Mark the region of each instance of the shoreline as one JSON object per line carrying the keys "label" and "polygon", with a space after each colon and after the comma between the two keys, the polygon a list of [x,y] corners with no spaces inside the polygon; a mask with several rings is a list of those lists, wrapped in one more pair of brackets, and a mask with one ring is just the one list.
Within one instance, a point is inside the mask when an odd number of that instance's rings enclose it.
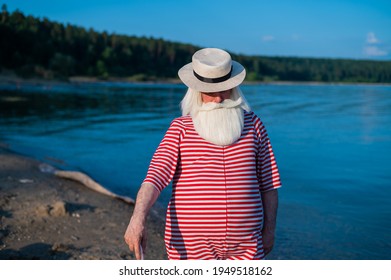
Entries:
{"label": "shoreline", "polygon": [[[1,144],[0,149],[0,216],[0,259],[7,260],[23,259],[28,260],[91,260],[119,260],[134,259],[134,255],[129,250],[123,239],[123,235],[125,231],[133,209],[133,205],[90,189],[78,182],[57,177],[52,174],[42,173],[39,169],[40,161],[15,153],[7,148],[6,144]],[[160,215],[158,210],[153,208],[147,220],[148,236],[148,244],[144,259],[157,260],[167,260],[163,239],[164,233],[164,220]]]}
{"label": "shoreline", "polygon": [[[149,81],[134,81],[127,78],[110,78],[106,80],[102,80],[94,77],[82,77],[80,76],[70,77],[66,80],[54,79],[53,80],[38,78],[24,78],[17,76],[14,74],[4,74],[0,73],[0,85],[30,86],[43,86],[66,85],[81,85],[85,84],[87,85],[98,84],[113,83],[135,85],[183,85],[180,79],[153,80]],[[340,85],[353,86],[351,85],[360,86],[391,86],[391,83],[372,83],[362,82],[364,83],[356,82],[329,82],[307,81],[244,81],[242,85]]]}

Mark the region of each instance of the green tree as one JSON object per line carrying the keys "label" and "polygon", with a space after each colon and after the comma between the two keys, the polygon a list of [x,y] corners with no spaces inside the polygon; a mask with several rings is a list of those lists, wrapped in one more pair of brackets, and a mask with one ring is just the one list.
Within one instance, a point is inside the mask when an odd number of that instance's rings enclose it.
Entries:
{"label": "green tree", "polygon": [[[126,77],[133,77],[139,80],[144,80],[160,78],[177,78],[177,70],[190,61],[193,53],[200,48],[194,45],[177,43],[149,37],[140,37],[111,34],[68,24],[64,24],[23,14],[19,10],[9,13],[3,3],[0,21],[0,69],[8,69],[25,76],[37,75],[44,77],[67,77],[73,75],[96,76],[106,80],[109,76]],[[368,82],[391,83],[391,61],[368,61],[340,59],[325,59],[282,57],[250,56],[239,55],[233,53],[232,57],[246,67],[248,81],[314,81],[337,82]]]}

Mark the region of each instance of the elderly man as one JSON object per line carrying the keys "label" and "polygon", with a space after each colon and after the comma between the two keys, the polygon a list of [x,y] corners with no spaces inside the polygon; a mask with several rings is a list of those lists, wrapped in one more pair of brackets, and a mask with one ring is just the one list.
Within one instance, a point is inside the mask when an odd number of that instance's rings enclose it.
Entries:
{"label": "elderly man", "polygon": [[239,87],[245,77],[245,69],[226,52],[219,49],[207,48],[197,51],[192,58],[192,62],[181,68],[178,74],[180,78],[189,89],[181,103],[183,116],[174,120],[152,158],[148,173],[138,193],[135,207],[124,237],[131,251],[135,253],[136,259],[142,259],[146,244],[145,221],[149,210],[163,189],[172,181],[172,196],[167,209],[166,217],[165,242],[168,259],[263,259],[273,248],[278,200],[277,188],[281,186],[279,174],[269,139],[264,126],[259,118],[252,112]]}

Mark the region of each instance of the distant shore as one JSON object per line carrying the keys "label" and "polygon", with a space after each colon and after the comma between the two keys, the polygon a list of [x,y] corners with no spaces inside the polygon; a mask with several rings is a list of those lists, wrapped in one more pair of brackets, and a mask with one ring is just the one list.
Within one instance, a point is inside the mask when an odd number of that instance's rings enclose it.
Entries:
{"label": "distant shore", "polygon": [[12,73],[2,74],[0,72],[0,84],[7,85],[52,85],[83,84],[92,84],[112,82],[115,83],[144,84],[182,84],[180,80],[178,79],[155,80],[151,81],[136,81],[126,78],[109,78],[104,80],[93,77],[84,77],[80,76],[70,77],[66,79],[54,79],[32,78],[23,78],[16,75]]}
{"label": "distant shore", "polygon": [[[40,162],[14,153],[8,150],[4,143],[0,145],[0,259],[21,259],[30,260],[41,259],[45,260],[56,259],[65,259],[84,260],[90,259],[111,260],[134,259],[123,239],[123,235],[125,231],[134,206],[124,202],[93,191],[77,182],[56,177],[50,174],[42,173],[39,169]],[[163,218],[155,211],[151,211],[148,223],[148,242],[145,259],[167,259],[163,242],[164,226]]]}
{"label": "distant shore", "polygon": [[[109,78],[104,80],[93,77],[74,76],[67,79],[54,79],[32,78],[22,78],[12,73],[0,74],[0,85],[12,85],[21,86],[26,85],[35,86],[44,85],[42,86],[53,85],[85,84],[113,83],[142,84],[148,85],[155,84],[177,84],[182,85],[181,79],[165,79],[146,81],[137,81],[126,78]],[[383,86],[391,86],[391,83],[369,83],[327,82],[305,81],[244,81],[243,85],[360,85]]]}

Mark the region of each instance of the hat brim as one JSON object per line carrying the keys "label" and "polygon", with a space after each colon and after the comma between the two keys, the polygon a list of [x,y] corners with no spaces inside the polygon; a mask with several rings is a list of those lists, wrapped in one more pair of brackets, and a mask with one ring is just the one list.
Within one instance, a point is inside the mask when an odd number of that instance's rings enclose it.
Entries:
{"label": "hat brim", "polygon": [[235,61],[232,61],[232,70],[231,77],[225,81],[216,83],[212,83],[204,82],[198,79],[194,74],[192,66],[192,63],[187,64],[178,71],[178,75],[184,84],[190,88],[200,92],[217,92],[226,90],[231,89],[241,84],[246,76],[246,72],[244,67],[239,63]]}

